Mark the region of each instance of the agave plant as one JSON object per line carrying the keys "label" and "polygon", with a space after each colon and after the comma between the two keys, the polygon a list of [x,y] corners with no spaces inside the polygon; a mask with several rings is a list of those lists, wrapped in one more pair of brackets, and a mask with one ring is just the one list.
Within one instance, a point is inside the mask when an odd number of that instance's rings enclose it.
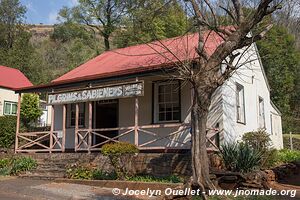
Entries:
{"label": "agave plant", "polygon": [[224,144],[221,148],[221,154],[225,165],[228,170],[232,171],[245,173],[253,170],[259,167],[261,163],[262,159],[262,153],[257,150],[253,148],[249,145],[244,143],[226,143],[228,144]]}

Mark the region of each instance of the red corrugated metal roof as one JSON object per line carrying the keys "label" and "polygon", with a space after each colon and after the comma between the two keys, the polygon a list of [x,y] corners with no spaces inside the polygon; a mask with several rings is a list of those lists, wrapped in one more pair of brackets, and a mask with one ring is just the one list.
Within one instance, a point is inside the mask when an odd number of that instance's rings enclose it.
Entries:
{"label": "red corrugated metal roof", "polygon": [[32,84],[22,72],[17,69],[7,67],[3,66],[0,66],[0,87],[8,88],[13,90],[21,88],[28,87],[32,86]]}
{"label": "red corrugated metal roof", "polygon": [[[169,66],[175,62],[191,59],[195,59],[197,55],[195,48],[198,44],[198,34],[189,34],[189,35],[168,39],[157,41],[151,43],[138,45],[109,51],[105,52],[58,78],[52,81],[53,84],[57,84],[95,78],[108,77],[135,73],[158,69],[165,66]],[[206,32],[204,38],[206,38],[205,47],[206,52],[210,55],[215,51],[216,47],[222,43],[222,38],[214,32]]]}

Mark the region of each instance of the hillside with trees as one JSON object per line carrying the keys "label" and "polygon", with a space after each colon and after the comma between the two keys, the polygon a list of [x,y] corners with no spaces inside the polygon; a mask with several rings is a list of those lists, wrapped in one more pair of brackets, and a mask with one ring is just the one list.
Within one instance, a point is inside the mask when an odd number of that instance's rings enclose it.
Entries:
{"label": "hillside with trees", "polygon": [[[59,13],[59,23],[44,29],[38,29],[38,26],[26,25],[26,7],[17,0],[0,0],[0,64],[19,69],[35,84],[43,84],[48,82],[107,50],[118,48],[165,38],[180,36],[192,31],[194,20],[188,13],[184,2],[157,0],[150,1],[142,0],[134,0],[127,3],[120,1],[94,1],[80,0],[78,5],[72,8],[64,7]],[[300,73],[300,19],[295,10],[300,3],[296,0],[288,0],[279,12],[274,13],[271,20],[276,24],[263,41],[258,42],[259,50],[271,88],[271,98],[283,114],[284,131],[300,131],[300,85],[299,81]]]}

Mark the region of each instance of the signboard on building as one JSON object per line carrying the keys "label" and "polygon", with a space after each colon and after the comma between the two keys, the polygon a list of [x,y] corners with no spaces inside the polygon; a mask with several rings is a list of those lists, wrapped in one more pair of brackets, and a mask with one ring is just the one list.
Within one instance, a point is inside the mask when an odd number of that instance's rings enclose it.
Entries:
{"label": "signboard on building", "polygon": [[51,105],[58,104],[63,104],[74,103],[79,102],[94,101],[109,99],[123,98],[128,97],[139,96],[143,96],[144,92],[144,85],[143,81],[138,81],[140,82],[136,82],[119,85],[112,85],[104,87],[91,88],[83,90],[81,90],[66,92],[52,94],[48,94],[48,98],[47,103]]}

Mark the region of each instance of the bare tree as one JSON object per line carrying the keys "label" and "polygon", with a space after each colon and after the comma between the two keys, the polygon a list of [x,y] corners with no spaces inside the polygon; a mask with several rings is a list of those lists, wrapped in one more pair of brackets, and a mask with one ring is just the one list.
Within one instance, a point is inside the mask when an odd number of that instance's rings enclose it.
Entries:
{"label": "bare tree", "polygon": [[[215,1],[207,0],[188,0],[190,10],[195,19],[195,26],[199,35],[198,46],[196,50],[198,57],[194,63],[181,63],[181,65],[177,65],[177,69],[180,74],[178,78],[183,78],[192,85],[193,95],[191,114],[192,138],[192,169],[193,174],[191,183],[192,187],[198,187],[203,191],[215,188],[209,177],[209,163],[206,146],[206,127],[208,115],[213,93],[239,68],[235,65],[236,61],[240,55],[237,50],[250,46],[253,43],[263,38],[273,25],[269,23],[261,25],[265,17],[271,14],[280,8],[280,4],[272,1],[274,0],[261,0],[256,3],[253,1],[247,2],[243,2],[239,0],[233,0],[227,1],[225,5],[221,3],[217,4]],[[210,56],[205,50],[205,43],[208,37],[205,31],[211,31],[222,38],[222,42],[215,50]],[[227,22],[230,22],[231,26],[223,27],[221,20],[224,20],[224,16],[228,17]],[[224,69],[220,70],[220,65],[224,66]],[[222,17],[220,17],[220,13],[223,13]]]}

